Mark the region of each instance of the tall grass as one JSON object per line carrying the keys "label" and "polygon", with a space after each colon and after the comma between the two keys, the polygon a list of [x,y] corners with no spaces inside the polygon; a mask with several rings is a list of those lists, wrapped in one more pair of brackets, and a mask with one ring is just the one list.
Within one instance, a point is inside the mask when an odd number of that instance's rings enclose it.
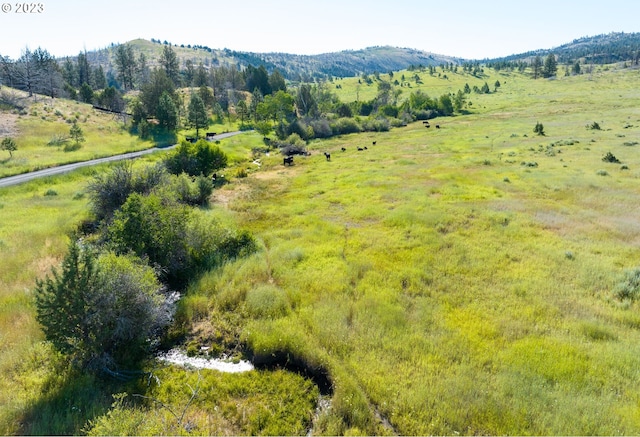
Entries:
{"label": "tall grass", "polygon": [[[348,135],[309,143],[310,155],[285,168],[278,156],[261,156],[262,165],[216,192],[211,214],[250,230],[261,244],[259,252],[209,273],[187,291],[178,317],[187,341],[199,346],[244,344],[257,360],[294,363],[331,380],[331,407],[314,413],[318,391],[308,380],[282,371],[234,376],[203,373],[201,385],[211,397],[198,397],[185,416],[195,433],[305,434],[311,425],[315,434],[637,434],[640,430],[637,402],[640,392],[640,320],[634,300],[619,300],[614,292],[627,270],[638,268],[640,159],[626,143],[640,141],[640,111],[636,104],[640,82],[636,71],[612,68],[590,75],[535,81],[517,74],[486,71],[488,83],[502,82],[497,94],[473,95],[472,114],[439,119],[439,131],[417,123],[387,132]],[[25,385],[21,397],[3,397],[0,433],[17,433],[30,405],[42,401],[45,382],[56,370],[49,351],[42,349],[25,292],[38,266],[55,263],[64,247],[64,237],[56,232],[82,217],[86,200],[75,196],[79,181],[63,179],[61,183],[32,185],[0,192],[2,276],[8,285],[3,295],[0,321],[7,330],[21,320],[32,338],[11,341],[3,335],[0,368],[9,378],[0,383],[0,393],[10,393]],[[96,407],[83,430],[93,433],[184,433],[170,413],[155,402],[114,403],[108,413],[103,396],[91,402]],[[198,380],[197,373],[157,368],[163,384],[145,394],[183,408]],[[236,137],[239,157],[261,139],[250,134]],[[24,352],[43,357],[39,365],[20,364]],[[610,150],[629,170],[601,161]],[[546,137],[533,135],[535,123],[544,123]],[[39,224],[51,204],[58,215]],[[471,78],[448,74],[456,86]],[[425,85],[435,88],[437,79],[424,78]],[[596,120],[602,130],[584,128]],[[58,196],[43,196],[48,189],[54,189]]]}

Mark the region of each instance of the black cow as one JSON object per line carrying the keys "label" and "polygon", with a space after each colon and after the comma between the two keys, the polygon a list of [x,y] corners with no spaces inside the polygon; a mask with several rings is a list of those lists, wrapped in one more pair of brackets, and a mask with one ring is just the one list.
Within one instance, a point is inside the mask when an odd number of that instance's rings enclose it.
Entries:
{"label": "black cow", "polygon": [[283,165],[293,165],[293,156],[285,156],[283,160]]}
{"label": "black cow", "polygon": [[326,152],[324,152],[325,157],[327,161],[330,161],[331,160],[331,156],[330,153]]}
{"label": "black cow", "polygon": [[357,150],[359,151],[363,151],[364,149],[360,147],[358,147]]}
{"label": "black cow", "polygon": [[438,124],[434,126],[437,128],[435,129],[440,129],[440,125]]}
{"label": "black cow", "polygon": [[374,141],[373,140],[372,145],[376,145],[376,141]]}
{"label": "black cow", "polygon": [[345,149],[347,148],[343,147],[341,149],[343,152],[347,150]]}

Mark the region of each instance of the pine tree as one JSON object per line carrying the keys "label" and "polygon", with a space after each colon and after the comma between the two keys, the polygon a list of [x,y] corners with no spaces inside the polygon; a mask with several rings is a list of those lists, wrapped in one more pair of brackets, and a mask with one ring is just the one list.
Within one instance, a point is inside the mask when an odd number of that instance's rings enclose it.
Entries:
{"label": "pine tree", "polygon": [[199,137],[199,129],[204,129],[208,127],[209,123],[207,112],[203,101],[199,94],[192,94],[188,109],[188,121],[191,126],[196,128],[196,137]]}
{"label": "pine tree", "polygon": [[545,60],[542,75],[543,73],[543,77],[548,78],[555,76],[557,72],[557,62],[554,55],[550,53]]}

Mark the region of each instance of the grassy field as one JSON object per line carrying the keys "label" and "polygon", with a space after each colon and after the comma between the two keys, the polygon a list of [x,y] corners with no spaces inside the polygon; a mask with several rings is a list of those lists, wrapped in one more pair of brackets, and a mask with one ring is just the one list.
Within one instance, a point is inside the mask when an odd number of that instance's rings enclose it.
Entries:
{"label": "grassy field", "polygon": [[[119,116],[95,109],[91,105],[64,99],[52,99],[39,96],[35,99],[21,99],[26,108],[19,110],[9,110],[0,108],[0,113],[3,119],[0,123],[0,132],[16,141],[18,149],[11,157],[8,152],[0,152],[0,177],[4,177],[50,167],[151,148],[157,145],[151,140],[143,140],[130,132]],[[84,140],[77,148],[70,136],[70,129],[74,122],[82,129]],[[214,124],[210,127],[219,133],[239,130],[237,124],[226,122]],[[178,139],[188,135],[195,136],[195,130],[188,130],[179,131]],[[6,91],[19,94],[18,91]]]}
{"label": "grassy field", "polygon": [[[472,114],[434,120],[442,129],[426,129],[420,122],[384,133],[366,133],[310,143],[311,157],[295,157],[295,166],[283,167],[280,155],[263,156],[261,168],[249,162],[249,150],[261,141],[257,134],[243,134],[220,144],[250,173],[215,191],[210,213],[237,222],[256,236],[262,248],[255,254],[206,275],[189,289],[181,304],[179,319],[191,327],[189,342],[207,347],[230,338],[240,339],[260,361],[281,357],[328,375],[334,387],[325,393],[295,373],[268,369],[237,376],[164,367],[155,369],[162,384],[148,387],[147,395],[186,413],[180,424],[159,403],[139,403],[111,394],[141,392],[137,386],[100,387],[87,394],[88,378],[71,381],[63,364],[42,342],[29,299],[33,280],[61,260],[68,231],[88,213],[82,185],[91,172],[0,190],[0,372],[0,433],[169,434],[305,434],[310,427],[315,434],[422,434],[616,435],[640,433],[640,316],[635,302],[618,300],[613,293],[626,271],[640,266],[640,155],[640,71],[610,67],[587,75],[535,81],[520,75],[488,72],[487,83],[502,82],[497,94],[472,95]],[[438,97],[443,92],[424,78],[427,94]],[[607,151],[619,158],[620,164],[602,161]],[[537,122],[544,124],[545,137],[532,133]],[[190,387],[203,387],[190,405]],[[586,129],[595,121],[601,130]]]}

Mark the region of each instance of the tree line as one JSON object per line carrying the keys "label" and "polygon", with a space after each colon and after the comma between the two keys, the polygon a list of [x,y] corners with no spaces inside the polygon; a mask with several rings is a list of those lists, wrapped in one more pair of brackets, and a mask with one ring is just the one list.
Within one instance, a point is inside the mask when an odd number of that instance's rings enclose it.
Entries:
{"label": "tree line", "polygon": [[[384,130],[418,119],[452,115],[464,110],[469,89],[433,98],[416,92],[400,103],[399,79],[382,80],[376,73],[377,95],[369,101],[341,102],[331,90],[329,82],[303,83],[290,90],[283,75],[276,69],[270,72],[264,65],[249,65],[241,70],[237,65],[213,67],[187,61],[182,64],[172,46],[164,44],[159,58],[152,67],[144,53],[137,53],[131,43],[113,46],[111,66],[106,72],[102,65],[92,66],[88,61],[86,53],[81,53],[74,59],[55,60],[45,49],[25,50],[20,58],[14,61],[2,56],[0,76],[4,84],[36,94],[44,94],[50,97],[68,97],[117,112],[125,111],[132,116],[131,130],[143,137],[175,137],[175,132],[182,128],[194,128],[197,136],[213,121],[223,121],[225,117],[239,119],[242,128],[255,128],[266,136],[275,133],[280,141],[294,134],[305,140],[357,131]],[[462,66],[463,71],[482,76],[480,65],[470,63]],[[442,72],[457,72],[458,66],[451,63],[442,63]],[[430,75],[436,73],[435,66],[429,66]],[[489,92],[488,86],[473,91]],[[416,70],[413,78],[419,83],[419,76]],[[367,84],[374,85],[373,80],[366,77]]]}

